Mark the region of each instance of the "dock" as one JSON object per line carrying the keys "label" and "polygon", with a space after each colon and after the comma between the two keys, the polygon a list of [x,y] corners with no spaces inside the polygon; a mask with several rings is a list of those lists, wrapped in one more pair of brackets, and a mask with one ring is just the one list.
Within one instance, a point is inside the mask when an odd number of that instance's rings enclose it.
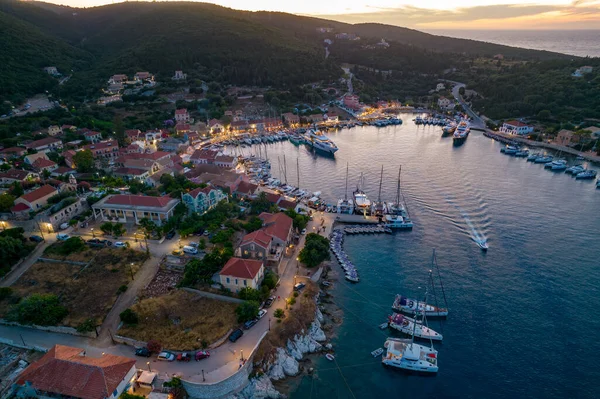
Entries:
{"label": "dock", "polygon": [[365,227],[359,225],[357,226],[350,226],[344,228],[344,233],[349,234],[392,234],[392,230],[389,228],[381,226]]}
{"label": "dock", "polygon": [[380,223],[380,221],[377,217],[373,216],[368,216],[349,214],[338,214],[334,220],[339,223],[352,224],[371,224],[375,225]]}

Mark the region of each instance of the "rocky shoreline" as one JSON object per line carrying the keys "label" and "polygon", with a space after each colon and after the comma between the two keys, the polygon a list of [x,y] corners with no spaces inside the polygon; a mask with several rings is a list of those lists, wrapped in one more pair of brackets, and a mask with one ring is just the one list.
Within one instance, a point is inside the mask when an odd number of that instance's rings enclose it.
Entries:
{"label": "rocky shoreline", "polygon": [[[278,347],[273,355],[259,364],[255,364],[255,369],[260,370],[247,387],[232,398],[237,399],[275,399],[286,398],[292,387],[282,382],[291,377],[298,377],[313,372],[311,355],[332,351],[332,344],[326,342],[335,336],[336,330],[342,320],[341,311],[331,300],[332,295],[329,293],[329,289],[322,289],[316,298],[317,306],[314,320],[307,331],[303,330],[287,341],[285,348]],[[322,278],[329,280],[337,280],[335,273],[328,267]]]}

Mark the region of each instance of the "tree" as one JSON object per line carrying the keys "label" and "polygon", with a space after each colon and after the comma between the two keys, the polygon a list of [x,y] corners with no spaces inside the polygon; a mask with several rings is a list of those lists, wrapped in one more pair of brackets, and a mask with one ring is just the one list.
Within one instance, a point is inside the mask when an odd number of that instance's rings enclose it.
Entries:
{"label": "tree", "polygon": [[146,238],[150,238],[153,233],[157,230],[157,227],[155,223],[147,218],[144,218],[139,221],[139,223],[143,230],[146,237]]}
{"label": "tree", "polygon": [[78,172],[84,173],[91,172],[94,168],[94,161],[92,152],[89,150],[85,150],[76,152],[72,159],[76,166]]}
{"label": "tree", "polygon": [[115,238],[117,238],[125,234],[126,230],[123,225],[122,223],[115,223],[112,227],[112,233]]}
{"label": "tree", "polygon": [[465,94],[465,90],[464,86],[462,86],[459,88],[459,92],[460,96],[464,96]]}
{"label": "tree", "polygon": [[271,204],[269,201],[265,192],[261,192],[257,198],[251,202],[250,207],[250,212],[253,214],[259,214],[263,212],[265,212],[269,210],[271,206]]}
{"label": "tree", "polygon": [[259,302],[250,300],[252,301],[246,301],[241,304],[237,307],[235,311],[238,317],[238,322],[242,323],[256,318],[258,316],[259,308]]}
{"label": "tree", "polygon": [[105,234],[108,235],[112,233],[114,225],[110,222],[106,222],[100,225],[100,227],[101,231]]}
{"label": "tree", "polygon": [[7,316],[8,320],[18,322],[22,324],[32,324],[45,326],[58,324],[68,314],[68,310],[60,304],[58,297],[52,294],[33,294],[23,300],[10,311]]}
{"label": "tree", "polygon": [[307,235],[304,248],[299,252],[299,260],[309,268],[317,266],[322,262],[330,258],[329,251],[329,240],[326,238],[314,233],[311,233]]}
{"label": "tree", "polygon": [[59,253],[66,256],[73,253],[82,251],[82,250],[86,249],[86,245],[83,239],[79,237],[71,237],[64,241],[59,248]]}
{"label": "tree", "polygon": [[116,115],[114,119],[113,124],[115,136],[120,147],[124,147],[126,145],[125,140],[125,133],[124,135],[125,130],[123,125],[123,121],[120,115]]}
{"label": "tree", "polygon": [[247,223],[244,224],[243,227],[247,232],[248,233],[250,233],[259,229],[262,227],[262,220],[256,216],[252,216]]}
{"label": "tree", "polygon": [[18,198],[24,194],[24,190],[21,183],[16,181],[11,185],[11,187],[10,192],[13,196]]}
{"label": "tree", "polygon": [[16,198],[12,195],[5,193],[4,194],[0,194],[0,212],[8,212],[13,205]]}
{"label": "tree", "polygon": [[260,301],[261,297],[261,293],[257,290],[250,287],[245,287],[239,291],[238,295],[241,299],[249,301]]}
{"label": "tree", "polygon": [[292,218],[294,227],[295,228],[299,230],[305,229],[307,225],[309,220],[309,216],[305,215],[299,214],[292,209],[290,209],[283,212],[287,215],[291,218]]}
{"label": "tree", "polygon": [[139,319],[137,313],[136,313],[132,310],[128,308],[129,309],[127,309],[120,313],[120,318],[122,322],[128,325],[135,325],[138,323]]}
{"label": "tree", "polygon": [[285,314],[284,310],[280,308],[279,308],[274,311],[274,317],[278,318],[279,319],[283,318]]}
{"label": "tree", "polygon": [[267,271],[263,279],[262,285],[267,287],[271,290],[275,288],[277,284],[277,275],[271,271]]}

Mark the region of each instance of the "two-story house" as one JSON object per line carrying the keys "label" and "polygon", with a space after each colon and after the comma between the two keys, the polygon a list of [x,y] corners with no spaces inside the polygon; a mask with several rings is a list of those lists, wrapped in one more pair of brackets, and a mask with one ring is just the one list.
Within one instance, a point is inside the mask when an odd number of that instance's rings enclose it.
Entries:
{"label": "two-story house", "polygon": [[227,262],[219,274],[220,282],[224,287],[236,293],[240,291],[241,289],[249,287],[249,288],[258,289],[264,277],[265,271],[263,262],[259,260],[243,259],[233,257]]}
{"label": "two-story house", "polygon": [[61,150],[63,148],[63,144],[61,140],[53,137],[48,137],[38,140],[37,140],[25,145],[27,149],[31,149],[35,150],[39,152],[42,151],[46,152],[55,151]]}
{"label": "two-story house", "polygon": [[267,258],[271,251],[271,247],[272,237],[263,231],[259,229],[244,236],[239,246],[236,251],[235,255],[242,258],[247,259],[247,258],[260,260],[267,263]]}
{"label": "two-story house", "polygon": [[175,112],[175,121],[178,123],[185,122],[189,122],[190,120],[190,116],[187,109],[177,109]]}
{"label": "two-story house", "polygon": [[101,141],[102,139],[102,134],[99,132],[92,131],[88,131],[84,133],[84,137],[86,141],[93,143],[97,143]]}
{"label": "two-story house", "polygon": [[191,212],[196,212],[202,214],[213,208],[222,200],[228,200],[227,195],[219,189],[209,186],[202,188],[198,188],[182,194],[182,201]]}

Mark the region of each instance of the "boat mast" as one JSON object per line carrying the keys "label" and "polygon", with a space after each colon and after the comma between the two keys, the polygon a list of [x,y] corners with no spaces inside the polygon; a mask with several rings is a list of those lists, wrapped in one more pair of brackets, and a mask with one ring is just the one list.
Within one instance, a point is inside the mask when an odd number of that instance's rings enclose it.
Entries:
{"label": "boat mast", "polygon": [[287,186],[287,171],[286,158],[284,153],[283,157],[284,161],[284,175],[285,183]]}
{"label": "boat mast", "polygon": [[396,201],[396,211],[398,211],[400,206],[400,192],[401,188],[400,187],[401,169],[401,165],[400,164],[399,171],[397,185],[397,189],[396,198],[395,203]]}
{"label": "boat mast", "polygon": [[[436,268],[438,276],[440,283],[441,288],[443,295],[445,306],[446,310],[448,307],[447,300],[446,298],[442,280],[441,276],[437,262],[435,248],[433,251],[433,262]],[[432,277],[432,281],[433,283],[433,279]]]}
{"label": "boat mast", "polygon": [[[416,306],[415,313],[415,317],[413,323],[413,331],[411,335],[411,350],[414,343],[414,339],[416,330],[416,326],[418,318],[419,310],[419,297],[417,296]],[[419,289],[421,288],[420,286]],[[426,307],[426,302],[425,305]]]}
{"label": "boat mast", "polygon": [[345,189],[345,202],[349,201],[348,200],[347,191],[348,193],[348,161],[347,164],[346,174]]}
{"label": "boat mast", "polygon": [[297,158],[297,188],[300,189],[300,181],[299,164],[299,158]]}
{"label": "boat mast", "polygon": [[378,205],[379,206],[381,206],[381,193],[382,187],[383,169],[383,164],[381,168],[380,180],[378,196],[378,201],[377,199]]}

